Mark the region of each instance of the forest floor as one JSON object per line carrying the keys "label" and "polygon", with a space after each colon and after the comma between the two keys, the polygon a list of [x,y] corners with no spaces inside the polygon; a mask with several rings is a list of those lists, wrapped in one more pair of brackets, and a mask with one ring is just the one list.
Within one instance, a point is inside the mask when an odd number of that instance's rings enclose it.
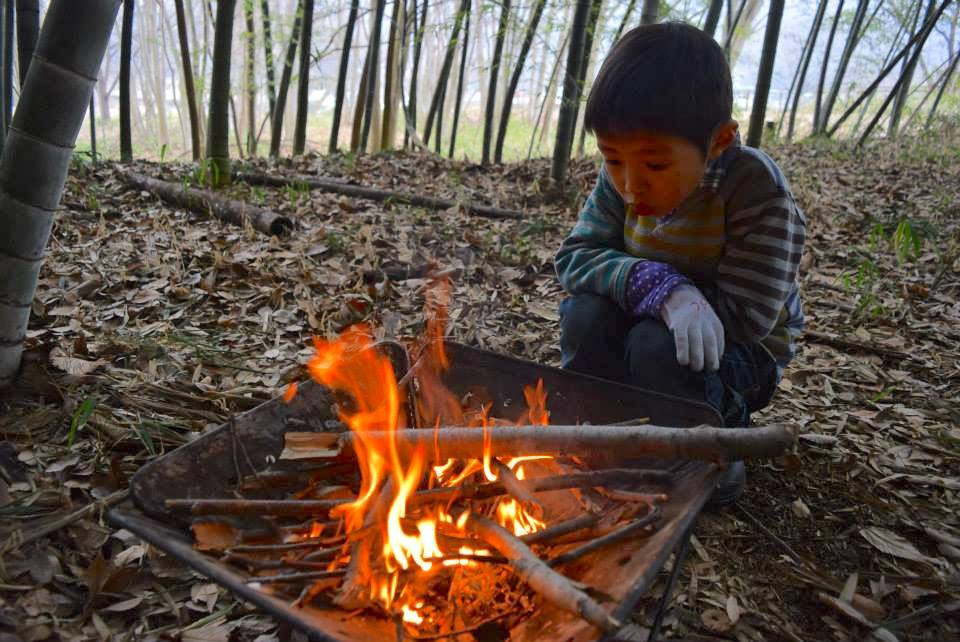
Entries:
{"label": "forest floor", "polygon": [[[0,397],[0,642],[56,640],[277,640],[276,622],[126,532],[108,527],[101,514],[140,465],[280,393],[309,355],[309,338],[363,319],[402,337],[419,333],[424,279],[371,280],[383,268],[436,262],[457,269],[449,335],[464,343],[549,364],[558,364],[558,288],[551,259],[596,175],[596,160],[576,161],[570,170],[572,196],[548,196],[549,161],[541,160],[489,168],[427,156],[399,153],[373,156],[306,157],[260,170],[350,178],[361,184],[521,209],[525,219],[501,221],[289,188],[231,187],[232,195],[291,216],[297,222],[294,234],[279,239],[165,206],[147,192],[127,191],[112,164],[78,164],[71,173],[34,304],[23,376]],[[772,404],[754,420],[798,425],[805,434],[794,453],[779,460],[750,465],[748,489],[738,508],[701,516],[665,627],[665,637],[692,640],[861,640],[877,625],[876,640],[960,640],[960,203],[960,162],[955,152],[884,145],[859,153],[831,145],[808,143],[772,148],[809,220],[802,276],[808,330]],[[143,172],[179,182],[191,181],[191,166],[140,164]],[[665,580],[662,576],[634,617],[648,626]],[[88,510],[65,524],[56,521],[86,506]]]}

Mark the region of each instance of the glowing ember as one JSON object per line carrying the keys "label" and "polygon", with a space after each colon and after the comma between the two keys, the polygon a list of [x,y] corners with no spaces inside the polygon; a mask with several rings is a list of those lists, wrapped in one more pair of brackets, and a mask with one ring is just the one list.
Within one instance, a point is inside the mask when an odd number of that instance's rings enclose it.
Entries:
{"label": "glowing ember", "polygon": [[[474,460],[450,460],[428,469],[426,453],[420,451],[401,459],[396,438],[398,431],[409,430],[403,419],[407,415],[390,360],[375,349],[368,327],[352,327],[335,340],[314,339],[316,354],[307,365],[314,380],[350,398],[350,405],[340,404],[339,417],[356,436],[355,447],[362,479],[356,499],[336,510],[349,534],[365,529],[349,553],[354,585],[369,588],[369,597],[389,613],[399,615],[405,623],[424,624],[422,589],[416,579],[416,573],[434,574],[446,567],[478,568],[477,558],[492,553],[463,543],[470,541],[466,528],[470,513],[460,509],[451,514],[441,508],[426,509],[409,505],[410,496],[429,485],[449,487],[476,480],[481,473],[486,480],[497,481],[506,467],[520,480],[526,475],[521,463],[546,457],[515,457],[503,465],[493,460],[489,447],[489,432],[498,428],[489,418],[487,406],[472,421],[465,418],[459,401],[442,385],[440,375],[449,365],[443,342],[449,285],[429,289],[426,343],[420,348],[417,369],[417,412],[423,425],[469,425],[484,431],[484,447]],[[518,537],[542,529],[546,524],[515,498],[506,497],[481,507],[485,514]],[[520,421],[526,423],[548,425],[547,396],[541,382],[524,390],[528,409]],[[364,440],[370,431],[387,431],[392,435],[385,447]],[[369,549],[370,533],[380,536],[378,550]],[[323,528],[314,526],[310,537],[319,536]]]}

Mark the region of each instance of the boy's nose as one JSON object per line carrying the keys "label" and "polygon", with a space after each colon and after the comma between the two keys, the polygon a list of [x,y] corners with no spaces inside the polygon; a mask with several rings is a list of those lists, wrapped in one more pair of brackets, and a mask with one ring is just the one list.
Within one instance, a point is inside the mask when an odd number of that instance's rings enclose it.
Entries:
{"label": "boy's nose", "polygon": [[647,191],[648,184],[645,178],[638,172],[631,172],[628,170],[625,175],[624,191],[626,195],[633,196],[641,196]]}

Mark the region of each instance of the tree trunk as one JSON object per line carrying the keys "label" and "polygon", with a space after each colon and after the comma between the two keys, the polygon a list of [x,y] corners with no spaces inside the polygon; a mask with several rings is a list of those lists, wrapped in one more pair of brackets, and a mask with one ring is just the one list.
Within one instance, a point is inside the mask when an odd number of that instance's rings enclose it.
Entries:
{"label": "tree trunk", "polygon": [[501,9],[490,70],[490,77],[485,110],[481,165],[487,165],[490,161],[490,148],[493,137],[493,132],[496,101],[496,93],[500,70],[504,42],[508,26],[510,7],[510,0],[501,0]]}
{"label": "tree trunk", "polygon": [[[898,133],[900,120],[909,95],[910,88],[917,64],[920,59],[920,51],[925,43],[925,39],[917,44],[916,49],[916,55],[912,55],[908,60],[902,75],[902,79],[900,89],[893,103],[888,133],[889,138],[895,138]],[[928,20],[935,10],[935,0],[929,0],[924,18],[924,24]]]}
{"label": "tree trunk", "polygon": [[[468,3],[464,29],[464,37],[462,42],[460,66],[458,72],[458,78],[449,147],[449,157],[453,159],[463,96],[464,81],[468,50],[470,29],[470,13],[471,9]],[[500,163],[499,153],[500,149],[498,140],[498,150],[496,162]]]}
{"label": "tree trunk", "polygon": [[770,0],[766,29],[753,105],[751,112],[750,123],[747,141],[747,145],[753,147],[760,147],[764,126],[766,107],[777,49],[777,45],[784,7],[786,0]]}
{"label": "tree trunk", "polygon": [[924,128],[928,132],[943,95],[950,84],[954,73],[960,60],[960,50],[958,50],[951,63],[938,90],[936,97],[928,115]]}
{"label": "tree trunk", "polygon": [[396,133],[397,109],[399,101],[399,85],[402,79],[399,75],[399,58],[402,23],[404,19],[403,10],[403,0],[394,0],[394,3],[388,40],[388,46],[385,67],[384,107],[383,112],[381,150],[393,149],[395,143]]}
{"label": "tree trunk", "polygon": [[583,53],[591,4],[590,0],[576,0],[571,31],[556,138],[553,155],[551,174],[556,183],[563,183],[565,180],[579,107],[580,91],[578,76],[584,57]]}
{"label": "tree trunk", "polygon": [[836,72],[820,118],[820,128],[816,133],[822,133],[826,128],[834,105],[839,93],[842,82],[854,50],[859,41],[868,6],[870,0],[859,0]]}
{"label": "tree trunk", "polygon": [[371,128],[374,118],[374,101],[377,85],[381,26],[385,9],[386,0],[376,0],[376,7],[369,47],[369,68],[367,76],[367,80],[364,113],[360,142],[360,149],[366,152]]}
{"label": "tree trunk", "polygon": [[131,127],[131,91],[130,82],[131,68],[132,34],[134,26],[134,0],[123,0],[123,8],[120,61],[119,98],[120,156],[121,162],[128,163],[133,161]]}
{"label": "tree trunk", "polygon": [[271,133],[270,158],[278,158],[282,139],[282,130],[288,90],[292,73],[292,69],[300,35],[303,12],[303,0],[299,0],[282,70],[272,122]]}
{"label": "tree trunk", "polygon": [[[586,80],[588,73],[595,35],[598,28],[602,5],[602,0],[593,0],[589,17],[584,45],[583,59],[578,77],[579,92],[581,97],[584,95],[586,87]],[[578,114],[577,125],[578,123],[580,133],[577,151],[577,154],[583,156],[584,150],[586,133],[582,126],[581,119],[582,115]],[[577,128],[573,129],[576,133]]]}
{"label": "tree trunk", "polygon": [[337,151],[338,145],[338,138],[345,98],[346,83],[350,54],[359,6],[359,0],[351,0],[350,8],[346,25],[339,69],[330,141],[328,150],[331,154]]}
{"label": "tree trunk", "polygon": [[788,123],[787,140],[792,140],[794,132],[795,120],[800,97],[802,96],[805,79],[825,13],[828,0],[820,0],[817,9],[810,31],[808,35],[794,81],[795,85],[795,91],[793,95]]}
{"label": "tree trunk", "polygon": [[[906,56],[913,46],[919,42],[921,47],[938,19],[953,0],[943,0],[931,19],[926,23],[922,29],[913,34],[907,43],[858,97],[826,132],[827,137],[832,136],[846,120],[876,89],[902,58]],[[893,99],[894,92],[890,93],[880,113],[875,117],[875,121],[879,120],[889,101]]]}
{"label": "tree trunk", "polygon": [[3,27],[2,70],[3,76],[2,81],[3,109],[2,113],[4,134],[8,131],[12,119],[14,96],[14,67],[15,7],[14,0],[3,0]]}
{"label": "tree trunk", "polygon": [[504,96],[498,130],[494,156],[494,160],[497,164],[502,162],[503,147],[507,130],[515,92],[522,73],[547,0],[535,0],[531,15],[516,63]]}
{"label": "tree trunk", "polygon": [[356,152],[360,149],[360,145],[368,85],[367,79],[370,68],[372,52],[368,42],[368,45],[363,64],[355,102],[351,131],[350,148],[351,152]]}
{"label": "tree trunk", "polygon": [[191,146],[194,162],[201,158],[202,150],[200,137],[199,120],[191,59],[186,27],[185,12],[182,0],[175,0],[176,14],[185,92],[188,107],[190,123]]}
{"label": "tree trunk", "polygon": [[247,130],[246,149],[248,157],[255,158],[257,145],[256,124],[255,49],[255,25],[253,0],[244,0],[245,38],[246,49],[245,54],[245,70],[244,79],[246,98],[246,110]]}
{"label": "tree trunk", "polygon": [[90,99],[98,72],[120,4],[119,0],[53,0],[48,9],[32,63],[0,161],[0,275],[0,376],[0,385],[10,384],[17,374],[45,248],[70,164],[74,145]]}
{"label": "tree trunk", "polygon": [[[620,23],[613,39],[611,43],[616,43],[622,35],[635,8],[636,0],[629,0]],[[716,1],[722,2],[722,0],[718,0]]]}
{"label": "tree trunk", "polygon": [[641,15],[641,25],[647,25],[657,23],[659,12],[659,0],[644,0]]}
{"label": "tree trunk", "polygon": [[96,124],[96,118],[95,105],[92,90],[89,105],[90,142],[91,148],[91,159],[93,164],[97,164],[97,157]]}
{"label": "tree trunk", "polygon": [[236,0],[218,0],[215,26],[209,114],[207,133],[207,156],[212,163],[210,175],[212,185],[216,187],[230,184],[229,128],[230,124],[230,68],[233,32],[233,24]]}
{"label": "tree trunk", "polygon": [[[417,89],[420,59],[422,50],[422,44],[429,0],[421,0],[423,1],[419,25],[415,26],[414,49],[414,54],[412,63],[409,98],[409,102],[407,108],[409,130],[416,131],[417,115]],[[414,9],[412,13],[414,17],[414,21],[416,24],[416,0],[414,0]],[[409,134],[405,134],[405,148],[409,140]]]}
{"label": "tree trunk", "polygon": [[711,0],[707,15],[705,21],[703,29],[710,37],[714,37],[716,29],[723,6],[723,0]]}
{"label": "tree trunk", "polygon": [[453,59],[457,46],[458,38],[463,20],[470,7],[470,0],[461,0],[454,22],[453,29],[446,50],[436,86],[427,115],[424,131],[424,143],[429,144],[432,126],[438,110],[442,107],[442,100],[445,88],[448,81]]}
{"label": "tree trunk", "polygon": [[825,47],[817,89],[814,108],[814,125],[813,129],[814,133],[821,133],[825,128],[821,122],[823,93],[830,55],[835,35],[842,13],[844,0],[839,0],[834,18]]}
{"label": "tree trunk", "polygon": [[264,55],[265,71],[267,79],[268,114],[271,121],[275,110],[276,96],[275,68],[273,54],[273,44],[269,0],[261,0],[260,4],[262,21],[264,44]]}
{"label": "tree trunk", "polygon": [[39,0],[17,0],[16,7],[18,52],[20,87],[24,86],[28,70],[36,45],[39,32]]}
{"label": "tree trunk", "polygon": [[293,150],[293,155],[302,155],[305,150],[307,117],[309,109],[309,80],[311,64],[311,47],[313,20],[314,0],[303,0],[303,15],[299,62],[298,99],[294,133]]}

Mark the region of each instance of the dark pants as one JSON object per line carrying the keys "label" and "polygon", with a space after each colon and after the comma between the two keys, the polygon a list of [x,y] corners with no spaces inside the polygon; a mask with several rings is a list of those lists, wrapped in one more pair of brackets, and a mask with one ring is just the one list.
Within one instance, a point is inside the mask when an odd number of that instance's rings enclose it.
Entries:
{"label": "dark pants", "polygon": [[694,372],[689,367],[678,364],[673,336],[662,320],[651,318],[633,319],[609,298],[592,294],[581,294],[566,299],[560,304],[561,324],[561,364],[564,368],[680,397],[708,403],[720,412],[726,426],[748,426],[750,413],[767,406],[777,386],[776,364],[771,354],[760,344],[727,343],[717,372]]}

